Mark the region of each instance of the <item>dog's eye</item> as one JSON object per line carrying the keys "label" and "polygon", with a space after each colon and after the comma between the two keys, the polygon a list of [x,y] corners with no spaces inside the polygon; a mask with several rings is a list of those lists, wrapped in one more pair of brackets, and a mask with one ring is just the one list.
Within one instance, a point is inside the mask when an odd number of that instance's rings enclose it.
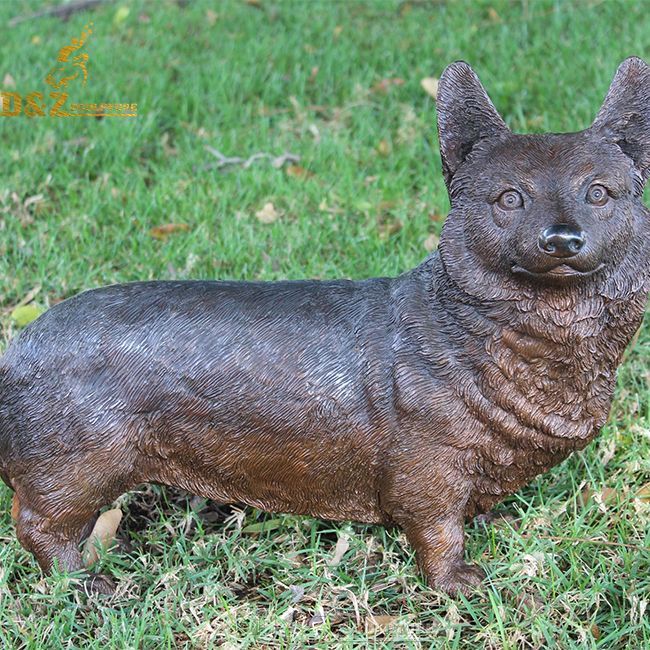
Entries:
{"label": "dog's eye", "polygon": [[588,202],[594,205],[598,206],[602,206],[608,202],[609,198],[608,192],[606,188],[599,184],[594,184],[588,190],[586,198]]}
{"label": "dog's eye", "polygon": [[521,195],[518,191],[514,190],[507,190],[501,194],[497,200],[499,207],[505,210],[512,210],[520,208],[523,206],[523,199]]}

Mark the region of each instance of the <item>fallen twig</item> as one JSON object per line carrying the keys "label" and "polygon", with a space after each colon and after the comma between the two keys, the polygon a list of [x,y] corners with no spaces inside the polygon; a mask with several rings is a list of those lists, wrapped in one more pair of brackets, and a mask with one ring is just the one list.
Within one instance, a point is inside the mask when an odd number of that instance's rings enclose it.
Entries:
{"label": "fallen twig", "polygon": [[278,169],[288,162],[297,163],[300,161],[300,156],[286,152],[279,156],[267,153],[259,152],[252,155],[248,158],[226,156],[211,146],[207,145],[204,148],[217,159],[217,163],[211,163],[200,168],[204,170],[209,169],[222,169],[229,166],[241,165],[243,169],[247,169],[256,161],[262,159],[266,159],[270,160],[273,167]]}
{"label": "fallen twig", "polygon": [[41,284],[35,286],[20,300],[15,304],[11,306],[6,307],[2,309],[2,313],[10,314],[14,309],[26,305],[32,301],[41,290]]}
{"label": "fallen twig", "polygon": [[59,17],[63,20],[68,20],[72,14],[91,8],[108,0],[74,0],[60,5],[54,5],[45,7],[33,13],[14,17],[8,22],[8,26],[12,27],[23,22],[47,16]]}
{"label": "fallen twig", "polygon": [[614,547],[620,547],[638,551],[650,551],[650,547],[646,547],[637,545],[590,538],[576,537],[568,537],[548,535],[527,533],[521,536],[527,539],[542,539],[559,542],[586,543]]}

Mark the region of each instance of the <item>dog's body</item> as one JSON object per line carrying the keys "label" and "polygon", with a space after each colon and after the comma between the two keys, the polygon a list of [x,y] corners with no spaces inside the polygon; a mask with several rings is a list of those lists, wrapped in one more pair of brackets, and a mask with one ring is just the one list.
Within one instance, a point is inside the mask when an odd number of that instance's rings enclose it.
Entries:
{"label": "dog's body", "polygon": [[643,61],[631,59],[622,64],[594,127],[576,135],[514,136],[508,131],[468,66],[454,63],[442,77],[438,102],[443,166],[453,205],[437,252],[404,276],[358,281],[254,283],[216,282],[161,282],[120,285],[87,292],[58,305],[27,328],[0,361],[0,472],[15,493],[17,536],[47,571],[55,561],[69,571],[83,568],[77,543],[95,511],[142,481],[174,485],[223,502],[240,501],[263,509],[402,526],[430,583],[449,592],[466,591],[479,582],[482,571],[463,562],[463,520],[491,506],[589,442],[606,422],[622,353],[641,322],[650,285],[650,217],[639,198],[650,164],[650,121],[635,93],[650,89],[650,74]]}

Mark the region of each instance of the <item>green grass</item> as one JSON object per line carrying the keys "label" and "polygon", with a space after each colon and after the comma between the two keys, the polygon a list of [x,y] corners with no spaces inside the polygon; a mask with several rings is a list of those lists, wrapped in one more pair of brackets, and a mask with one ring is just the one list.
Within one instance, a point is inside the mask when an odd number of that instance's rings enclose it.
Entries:
{"label": "green grass", "polygon": [[[0,118],[0,309],[5,345],[18,331],[8,314],[31,291],[41,307],[99,284],[154,278],[224,278],[249,279],[360,277],[397,274],[425,257],[424,241],[439,230],[448,208],[435,134],[435,102],[420,89],[420,78],[439,75],[445,64],[462,57],[473,64],[510,126],[518,131],[581,130],[593,119],[618,63],[629,54],[650,57],[650,15],[645,4],[628,2],[307,2],[189,2],[122,0],[62,21],[45,17],[4,30],[0,45],[0,83],[8,72],[20,93],[46,89],[43,79],[59,51],[92,18],[89,83],[70,101],[138,102],[138,119]],[[332,647],[537,648],[650,648],[650,560],[649,503],[634,495],[650,478],[650,329],[646,326],[620,373],[618,394],[607,429],[597,441],[524,489],[499,509],[515,515],[517,522],[468,526],[468,555],[484,564],[489,574],[486,595],[456,600],[431,592],[421,583],[411,551],[398,531],[220,508],[174,491],[144,488],[124,497],[120,549],[103,555],[100,568],[118,576],[121,587],[113,601],[84,600],[61,576],[44,579],[30,555],[17,544],[9,514],[10,492],[0,490],[0,642],[7,648],[275,648]],[[224,173],[204,167],[216,161],[204,147],[210,144],[228,156],[292,152],[313,176],[292,176],[265,161]],[[44,4],[35,1],[0,4],[0,23]],[[187,223],[188,229],[158,241],[149,230],[165,223]],[[338,566],[327,565],[341,532],[349,535],[349,548]],[[276,222],[264,225],[254,215],[270,200],[281,215]],[[391,616],[392,626],[373,632],[371,616]],[[579,496],[586,487],[609,498],[581,503]],[[243,532],[248,524],[268,520],[271,529],[254,534]],[[393,77],[404,80],[382,92],[375,85]],[[120,6],[130,9],[123,21],[115,18]],[[25,207],[25,200],[38,194],[43,199]]]}

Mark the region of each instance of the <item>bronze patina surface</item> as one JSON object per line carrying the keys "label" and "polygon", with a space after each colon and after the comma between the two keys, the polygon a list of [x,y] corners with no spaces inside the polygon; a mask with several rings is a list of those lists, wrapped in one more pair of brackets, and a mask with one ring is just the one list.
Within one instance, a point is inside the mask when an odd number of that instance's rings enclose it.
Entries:
{"label": "bronze patina surface", "polygon": [[[47,572],[55,563],[69,571],[82,569],[79,543],[98,509],[143,481],[171,485],[223,502],[243,502],[263,509],[403,527],[430,586],[453,593],[469,591],[479,583],[484,572],[464,561],[463,521],[493,505],[592,440],[607,420],[621,356],[641,322],[649,289],[650,215],[640,200],[650,169],[650,68],[638,58],[622,62],[592,127],[572,134],[516,135],[507,129],[471,68],[462,61],[447,67],[439,83],[438,120],[443,168],[452,206],[436,253],[402,276],[359,281],[223,282],[143,282],[91,290],[58,304],[24,330],[0,360],[0,475],[15,492],[14,513],[18,538]],[[109,591],[110,580],[94,579],[94,588]]]}

